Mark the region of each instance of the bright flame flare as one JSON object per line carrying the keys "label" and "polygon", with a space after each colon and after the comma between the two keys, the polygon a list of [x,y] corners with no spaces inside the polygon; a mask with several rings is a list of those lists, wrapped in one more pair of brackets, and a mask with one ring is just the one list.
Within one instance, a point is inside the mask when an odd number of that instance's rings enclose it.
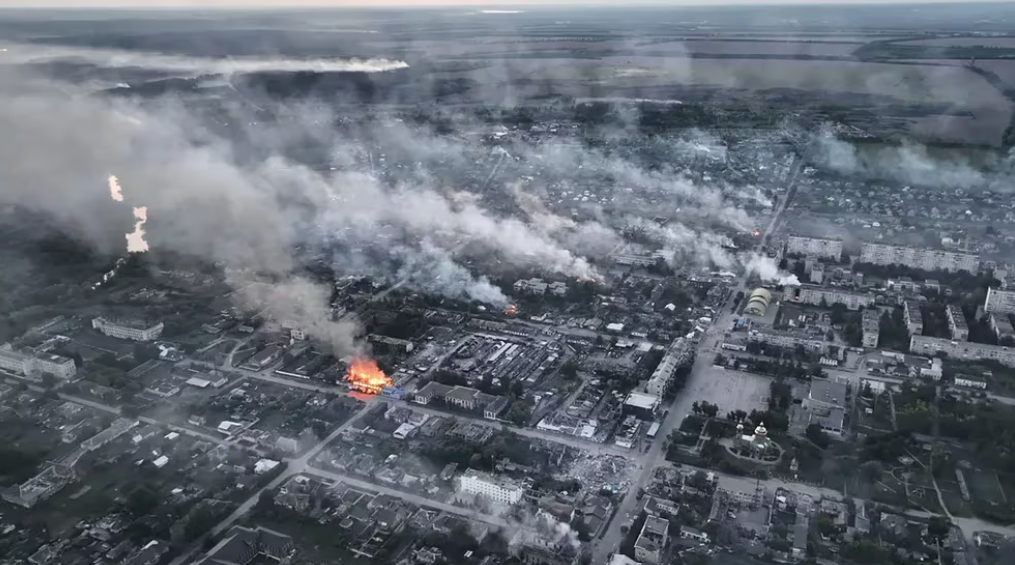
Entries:
{"label": "bright flame flare", "polygon": [[124,200],[121,187],[118,178],[114,175],[109,175],[108,180],[108,184],[111,197],[114,201],[123,202]]}
{"label": "bright flame flare", "polygon": [[517,307],[514,305],[510,305],[505,308],[504,313],[505,315],[510,316],[515,316],[517,313]]}
{"label": "bright flame flare", "polygon": [[384,388],[393,386],[393,382],[391,378],[385,375],[377,365],[375,361],[364,358],[357,358],[352,360],[348,368],[346,376],[346,380],[350,387],[359,392],[372,395],[379,394]]}

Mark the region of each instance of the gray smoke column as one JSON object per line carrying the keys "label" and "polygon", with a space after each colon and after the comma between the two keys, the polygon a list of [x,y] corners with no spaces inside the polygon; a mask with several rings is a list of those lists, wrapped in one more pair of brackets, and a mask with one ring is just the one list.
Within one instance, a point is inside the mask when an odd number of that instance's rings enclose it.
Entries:
{"label": "gray smoke column", "polygon": [[11,63],[34,63],[65,59],[83,61],[103,67],[124,68],[129,67],[161,70],[192,75],[215,74],[239,74],[265,72],[357,72],[374,73],[408,68],[409,64],[404,61],[379,58],[363,59],[316,58],[312,59],[274,58],[269,57],[247,58],[242,57],[216,58],[185,56],[149,52],[88,48],[66,48],[62,47],[15,44],[6,44],[0,62]]}
{"label": "gray smoke column", "polygon": [[418,248],[400,247],[388,250],[391,255],[403,260],[403,265],[396,274],[395,278],[408,281],[412,286],[423,289],[429,292],[457,299],[466,298],[501,308],[507,306],[510,302],[500,289],[483,276],[475,277],[464,267],[456,262],[448,251],[427,240],[423,240]]}
{"label": "gray smoke column", "polygon": [[892,180],[897,182],[935,188],[971,188],[1010,181],[1007,171],[1001,175],[986,174],[964,159],[959,157],[936,158],[931,155],[927,147],[908,140],[897,146],[882,145],[862,154],[853,143],[838,139],[830,125],[825,124],[812,137],[813,157],[816,163],[842,175]]}
{"label": "gray smoke column", "polygon": [[752,252],[747,255],[744,265],[745,270],[750,274],[755,274],[763,281],[785,286],[800,286],[800,282],[797,276],[780,270],[775,260],[767,256],[759,254],[755,252]]}

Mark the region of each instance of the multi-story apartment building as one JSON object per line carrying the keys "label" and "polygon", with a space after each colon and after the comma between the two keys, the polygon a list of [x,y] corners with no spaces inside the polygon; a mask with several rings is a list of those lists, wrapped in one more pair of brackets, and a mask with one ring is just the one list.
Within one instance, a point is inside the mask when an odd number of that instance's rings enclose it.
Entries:
{"label": "multi-story apartment building", "polygon": [[874,304],[875,298],[873,294],[851,292],[835,288],[809,285],[804,285],[800,287],[788,287],[785,294],[787,300],[798,303],[830,306],[837,303],[841,303],[851,310],[856,310]]}
{"label": "multi-story apartment building", "polygon": [[984,311],[990,313],[1015,314],[1015,291],[1008,291],[995,288],[988,288],[987,295],[984,306]]}
{"label": "multi-story apartment building", "polygon": [[73,377],[76,373],[76,365],[72,359],[56,355],[45,353],[32,354],[32,353],[14,350],[10,344],[0,345],[0,369],[19,375],[33,377],[43,373],[49,373],[61,379],[67,379]]}
{"label": "multi-story apartment building", "polygon": [[827,343],[823,332],[815,333],[800,330],[794,331],[763,328],[751,329],[747,336],[749,341],[771,345],[790,350],[800,346],[808,350],[821,353],[825,352]]}
{"label": "multi-story apartment building", "polygon": [[862,343],[864,347],[877,348],[879,340],[880,318],[880,312],[874,308],[863,312],[862,323],[862,333],[863,331]]}
{"label": "multi-story apartment building", "polygon": [[878,265],[890,265],[895,264],[930,271],[936,270],[953,271],[965,270],[971,273],[979,272],[980,260],[979,255],[926,248],[920,248],[874,243],[865,243],[862,247],[859,261],[863,263],[870,263]]}
{"label": "multi-story apartment building", "polygon": [[950,333],[953,340],[966,341],[969,336],[969,328],[965,316],[960,307],[954,304],[949,304],[946,309],[946,313],[949,325]]}
{"label": "multi-story apartment building", "polygon": [[660,399],[664,395],[678,368],[692,361],[693,357],[693,349],[688,341],[683,338],[677,338],[671,345],[646,384],[646,392]]}
{"label": "multi-story apartment building", "polygon": [[524,488],[509,480],[469,468],[459,479],[458,489],[460,493],[484,496],[495,502],[511,505],[520,501],[524,493]]}
{"label": "multi-story apartment building", "polygon": [[904,320],[908,331],[910,335],[921,335],[923,331],[923,321],[922,314],[919,303],[915,300],[906,300],[904,303]]}
{"label": "multi-story apartment building", "polygon": [[991,313],[989,317],[991,328],[999,340],[1006,338],[1011,338],[1015,337],[1015,329],[1006,314],[995,313]]}
{"label": "multi-story apartment building", "polygon": [[919,335],[911,336],[910,353],[932,356],[938,353],[946,353],[950,359],[969,360],[991,359],[1010,367],[1015,367],[1015,348],[947,339]]}
{"label": "multi-story apartment building", "polygon": [[843,245],[841,240],[795,236],[790,236],[787,241],[786,252],[789,254],[799,254],[819,258],[827,258],[835,260],[837,262],[841,260]]}
{"label": "multi-story apartment building", "polygon": [[111,337],[136,341],[152,341],[158,338],[162,333],[164,326],[162,322],[151,324],[138,321],[122,321],[124,320],[111,321],[100,317],[92,320],[92,327],[104,334]]}
{"label": "multi-story apartment building", "polygon": [[668,540],[668,531],[669,521],[654,515],[648,515],[635,543],[635,557],[638,562],[642,563],[659,564]]}

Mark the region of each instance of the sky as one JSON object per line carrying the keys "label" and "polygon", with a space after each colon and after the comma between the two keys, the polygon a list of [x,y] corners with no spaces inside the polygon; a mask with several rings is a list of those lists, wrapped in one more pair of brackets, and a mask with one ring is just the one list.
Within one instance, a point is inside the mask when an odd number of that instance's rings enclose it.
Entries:
{"label": "sky", "polygon": [[[175,7],[220,8],[269,7],[280,8],[317,7],[379,7],[402,6],[425,7],[429,6],[494,7],[548,6],[555,5],[600,5],[611,6],[653,5],[664,6],[769,5],[781,4],[812,5],[930,3],[959,3],[954,0],[507,0],[313,0],[71,0],[0,0],[0,7],[28,7],[35,8],[58,7],[90,8],[103,7],[130,8],[166,8]],[[991,2],[1010,2],[1014,0],[977,0]]]}

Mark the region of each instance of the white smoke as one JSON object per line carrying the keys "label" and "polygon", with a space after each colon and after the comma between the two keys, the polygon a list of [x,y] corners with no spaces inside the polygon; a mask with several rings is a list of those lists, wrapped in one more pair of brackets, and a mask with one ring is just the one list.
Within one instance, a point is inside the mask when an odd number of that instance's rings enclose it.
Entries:
{"label": "white smoke", "polygon": [[233,57],[227,58],[214,58],[164,54],[160,53],[110,49],[8,44],[3,61],[7,63],[37,63],[65,59],[83,61],[104,67],[157,69],[172,72],[196,75],[213,74],[239,74],[265,72],[355,72],[374,73],[409,68],[408,62],[380,58],[362,59],[303,59],[262,57],[254,58]]}
{"label": "white smoke", "polygon": [[780,270],[777,264],[773,258],[754,252],[750,252],[747,256],[744,267],[748,274],[756,274],[762,281],[773,283],[784,286],[800,286],[801,284],[797,276]]}

